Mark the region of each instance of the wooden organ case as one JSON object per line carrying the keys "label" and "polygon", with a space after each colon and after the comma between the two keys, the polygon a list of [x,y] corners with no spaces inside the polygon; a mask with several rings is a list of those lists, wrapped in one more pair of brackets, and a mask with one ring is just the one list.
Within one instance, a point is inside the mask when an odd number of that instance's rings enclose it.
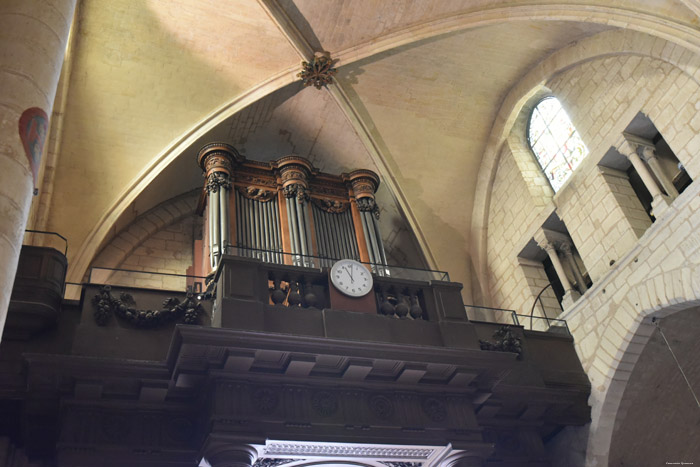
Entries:
{"label": "wooden organ case", "polygon": [[202,248],[203,252],[202,265],[196,265],[198,275],[205,275],[217,269],[222,254],[251,257],[273,263],[320,268],[329,267],[338,259],[351,258],[367,264],[374,274],[388,275],[386,256],[378,227],[378,207],[375,201],[375,193],[379,185],[379,177],[372,171],[363,169],[339,175],[332,175],[318,171],[306,158],[291,155],[269,162],[251,161],[240,155],[233,146],[223,143],[211,143],[201,148],[197,159],[206,179],[199,206],[200,213],[205,217]]}

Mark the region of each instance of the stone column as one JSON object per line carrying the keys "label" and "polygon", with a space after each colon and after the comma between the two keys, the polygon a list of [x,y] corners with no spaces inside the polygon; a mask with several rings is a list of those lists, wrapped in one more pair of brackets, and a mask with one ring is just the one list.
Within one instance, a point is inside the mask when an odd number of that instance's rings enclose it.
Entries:
{"label": "stone column", "polygon": [[51,114],[70,29],[77,0],[3,0],[0,4],[0,29],[3,33],[0,45],[3,52],[0,56],[0,218],[0,315],[0,338],[5,321],[33,192],[38,183],[37,177],[48,127],[48,118]]}
{"label": "stone column", "polygon": [[576,280],[580,294],[587,292],[587,287],[584,279],[580,271],[577,263],[573,255],[571,242],[567,241],[560,242],[559,247],[563,254],[565,259],[569,266]]}
{"label": "stone column", "polygon": [[667,197],[662,192],[656,181],[649,170],[647,166],[637,153],[637,143],[626,141],[617,149],[621,154],[625,155],[636,170],[645,186],[652,196],[652,210],[655,217],[657,217],[663,213],[669,205]]}
{"label": "stone column", "polygon": [[562,301],[562,306],[565,310],[576,301],[580,296],[579,292],[574,289],[566,274],[562,263],[558,255],[556,248],[556,243],[557,237],[556,233],[548,231],[544,229],[540,229],[534,237],[539,247],[543,249],[548,255],[554,267],[558,277],[565,291],[565,294]]}
{"label": "stone column", "polygon": [[657,157],[655,147],[647,145],[641,146],[642,151],[642,155],[645,161],[651,169],[656,178],[660,183],[666,193],[673,199],[678,198],[679,193],[669,178],[663,170]]}
{"label": "stone column", "polygon": [[207,181],[205,188],[208,196],[207,205],[207,220],[208,224],[210,263],[212,270],[217,270],[221,255],[226,254],[226,247],[231,243],[229,210],[229,193],[231,189],[231,183],[234,163],[241,157],[233,147],[224,143],[212,143],[205,146],[199,151],[197,159],[200,166],[204,172]]}

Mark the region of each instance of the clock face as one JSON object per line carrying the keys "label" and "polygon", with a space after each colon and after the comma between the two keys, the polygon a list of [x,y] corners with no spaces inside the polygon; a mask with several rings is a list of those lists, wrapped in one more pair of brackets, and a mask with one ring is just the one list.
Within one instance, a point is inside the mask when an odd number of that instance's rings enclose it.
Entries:
{"label": "clock face", "polygon": [[331,280],[333,284],[340,292],[351,297],[361,297],[367,294],[372,290],[373,284],[373,279],[371,274],[366,267],[357,261],[347,259],[336,262],[331,269]]}

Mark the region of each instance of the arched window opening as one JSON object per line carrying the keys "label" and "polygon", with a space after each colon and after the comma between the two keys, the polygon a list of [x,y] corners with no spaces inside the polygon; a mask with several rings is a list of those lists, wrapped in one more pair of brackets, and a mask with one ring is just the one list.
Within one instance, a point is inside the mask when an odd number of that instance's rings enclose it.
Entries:
{"label": "arched window opening", "polygon": [[560,189],[583,159],[589,153],[587,148],[558,99],[550,95],[541,100],[534,108],[528,124],[528,139],[530,146],[536,157],[539,164],[555,192]]}

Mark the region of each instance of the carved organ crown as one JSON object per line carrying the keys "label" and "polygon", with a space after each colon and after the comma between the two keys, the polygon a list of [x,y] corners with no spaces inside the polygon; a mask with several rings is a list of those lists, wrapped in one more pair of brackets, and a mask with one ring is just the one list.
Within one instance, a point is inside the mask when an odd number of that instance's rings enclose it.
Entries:
{"label": "carved organ crown", "polygon": [[206,180],[200,205],[205,218],[204,250],[209,259],[208,267],[212,270],[217,268],[222,254],[232,254],[257,258],[269,262],[315,267],[330,266],[336,259],[349,258],[373,264],[374,272],[382,272],[386,259],[377,222],[379,211],[375,201],[375,194],[380,182],[379,177],[371,170],[358,170],[338,176],[320,172],[305,158],[292,155],[267,163],[250,161],[241,156],[233,147],[224,143],[212,143],[203,147],[198,154],[198,162],[204,173]]}

